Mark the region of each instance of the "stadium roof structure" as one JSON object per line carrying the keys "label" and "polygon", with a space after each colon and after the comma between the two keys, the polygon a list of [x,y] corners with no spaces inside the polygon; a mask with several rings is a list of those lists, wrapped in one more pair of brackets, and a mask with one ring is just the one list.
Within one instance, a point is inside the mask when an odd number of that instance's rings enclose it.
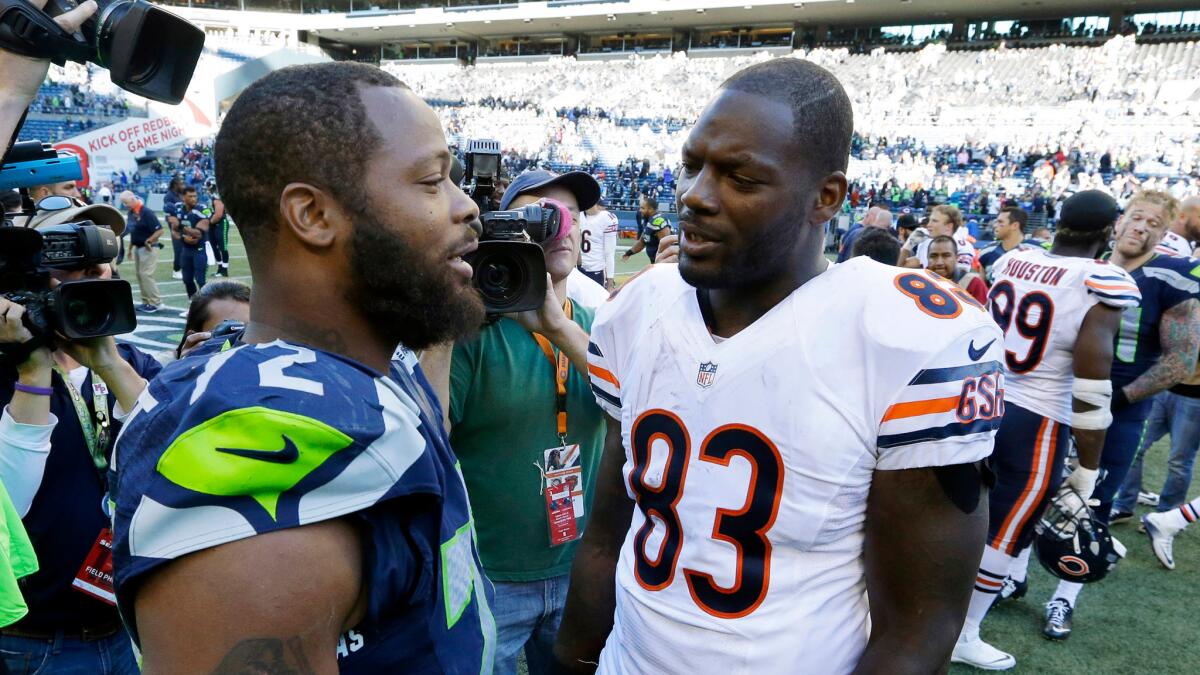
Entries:
{"label": "stadium roof structure", "polygon": [[[304,13],[252,11],[259,4],[253,0],[238,0],[246,11],[175,7],[171,9],[201,25],[303,31],[312,43],[316,37],[344,44],[375,45],[414,39],[456,39],[464,41],[517,35],[594,33],[604,31],[686,30],[718,26],[789,24],[793,25],[920,24],[1093,15],[1120,16],[1126,13],[1197,9],[1197,0],[990,0],[986,3],[957,0],[556,0],[463,6],[464,0],[440,0],[444,6],[405,8],[379,0],[297,0]],[[172,0],[165,4],[185,4],[192,0]]]}

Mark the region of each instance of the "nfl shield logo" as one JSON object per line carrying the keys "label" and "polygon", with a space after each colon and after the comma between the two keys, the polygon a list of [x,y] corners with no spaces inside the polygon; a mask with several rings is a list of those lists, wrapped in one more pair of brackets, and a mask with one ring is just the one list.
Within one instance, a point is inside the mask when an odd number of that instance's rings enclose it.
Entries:
{"label": "nfl shield logo", "polygon": [[717,365],[711,362],[700,363],[696,383],[702,388],[709,388],[714,382],[717,369]]}

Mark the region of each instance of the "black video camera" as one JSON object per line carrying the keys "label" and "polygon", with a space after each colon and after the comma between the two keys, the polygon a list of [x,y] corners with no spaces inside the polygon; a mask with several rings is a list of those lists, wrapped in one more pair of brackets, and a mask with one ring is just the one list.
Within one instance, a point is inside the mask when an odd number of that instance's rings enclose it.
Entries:
{"label": "black video camera", "polygon": [[473,283],[480,290],[488,314],[498,314],[538,309],[543,303],[546,291],[546,270],[544,254],[539,243],[557,235],[560,224],[560,215],[556,210],[535,205],[504,211],[492,211],[490,207],[500,170],[500,143],[493,140],[470,140],[466,147],[463,189],[480,208],[482,232],[477,250],[465,259],[473,267]]}
{"label": "black video camera", "polygon": [[67,281],[51,289],[50,269],[77,270],[108,262],[118,253],[118,243],[115,233],[107,227],[98,226],[89,221],[34,228],[0,227],[0,295],[26,308],[25,323],[36,338],[52,344],[56,333],[71,339],[100,337],[131,332],[136,325],[131,289],[124,279]]}
{"label": "black video camera", "polygon": [[144,0],[98,0],[98,11],[73,34],[59,27],[52,18],[74,9],[79,3],[75,0],[49,0],[44,11],[31,6],[27,0],[0,0],[0,48],[20,55],[50,60],[60,65],[69,60],[81,63],[91,62],[108,69],[113,83],[143,97],[176,105],[183,100],[203,48],[205,32],[185,20]]}

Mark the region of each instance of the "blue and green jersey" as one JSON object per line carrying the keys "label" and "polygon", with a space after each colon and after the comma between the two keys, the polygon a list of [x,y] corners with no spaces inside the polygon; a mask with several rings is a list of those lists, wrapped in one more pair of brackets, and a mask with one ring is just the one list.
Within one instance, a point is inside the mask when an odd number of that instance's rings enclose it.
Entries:
{"label": "blue and green jersey", "polygon": [[[118,441],[110,478],[114,508],[114,563],[118,606],[136,641],[138,636],[133,607],[137,586],[156,570],[183,555],[261,534],[349,516],[362,525],[368,609],[366,620],[343,636],[336,649],[342,673],[421,672],[490,673],[495,630],[490,608],[492,585],[481,572],[466,488],[443,427],[436,398],[411,355],[396,360],[388,377],[337,355],[282,341],[253,345],[216,341],[165,369],[145,390]],[[313,583],[300,572],[296,583]]]}
{"label": "blue and green jersey", "polygon": [[1162,354],[1160,338],[1160,320],[1165,312],[1187,299],[1200,297],[1200,260],[1156,254],[1152,259],[1130,273],[1136,282],[1141,293],[1141,305],[1123,311],[1120,329],[1116,340],[1111,376],[1114,386],[1120,387],[1130,383],[1156,363]]}

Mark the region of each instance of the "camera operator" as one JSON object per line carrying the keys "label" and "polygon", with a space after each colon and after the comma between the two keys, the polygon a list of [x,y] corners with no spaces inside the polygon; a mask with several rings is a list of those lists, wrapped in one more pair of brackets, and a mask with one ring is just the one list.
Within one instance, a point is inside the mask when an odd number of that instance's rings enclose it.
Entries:
{"label": "camera operator", "polygon": [[190,300],[206,283],[207,259],[204,245],[211,221],[212,211],[205,205],[199,203],[197,191],[194,186],[184,186],[181,191],[181,203],[177,211],[177,230],[180,240],[180,266],[187,295]]}
{"label": "camera operator", "polygon": [[31,199],[35,204],[48,196],[63,196],[82,201],[83,197],[75,180],[30,187],[29,192]]}
{"label": "camera operator", "polygon": [[[567,585],[577,543],[590,515],[592,488],[606,428],[601,410],[594,400],[586,372],[587,346],[594,310],[569,295],[568,280],[578,262],[582,232],[576,219],[568,236],[542,244],[549,278],[545,302],[540,309],[506,316],[485,327],[477,339],[455,343],[447,375],[444,350],[429,350],[421,363],[439,386],[448,411],[451,444],[459,458],[475,516],[482,563],[497,592],[493,609],[497,624],[496,674],[512,675],[523,649],[532,675],[546,672],[566,597]],[[540,169],[517,176],[501,198],[501,209],[516,208],[549,199],[565,204],[574,219],[600,199],[599,184],[583,171],[558,175]]]}
{"label": "camera operator", "polygon": [[162,247],[159,240],[163,232],[163,227],[154,212],[138,197],[132,191],[126,191],[120,194],[119,200],[128,211],[127,231],[130,237],[130,242],[142,304],[136,307],[138,311],[149,313],[157,312],[161,303],[161,298],[154,275],[158,261],[159,251]]}
{"label": "camera operator", "polygon": [[[34,546],[41,569],[21,583],[30,614],[19,622],[0,630],[0,652],[9,673],[48,672],[137,673],[136,660],[112,600],[111,583],[87,574],[88,567],[102,569],[110,556],[109,516],[105,511],[107,469],[119,425],[147,383],[161,368],[150,356],[128,345],[117,345],[112,337],[72,341],[58,336],[55,350],[42,346],[22,357],[21,345],[35,337],[23,321],[27,308],[0,296],[0,350],[19,355],[0,367],[0,401],[6,404],[0,417],[0,481],[9,489]],[[28,226],[41,227],[89,220],[121,233],[125,219],[111,206],[95,205],[37,213]],[[112,278],[112,264],[105,262],[74,270],[50,270],[52,288],[66,281]]]}

